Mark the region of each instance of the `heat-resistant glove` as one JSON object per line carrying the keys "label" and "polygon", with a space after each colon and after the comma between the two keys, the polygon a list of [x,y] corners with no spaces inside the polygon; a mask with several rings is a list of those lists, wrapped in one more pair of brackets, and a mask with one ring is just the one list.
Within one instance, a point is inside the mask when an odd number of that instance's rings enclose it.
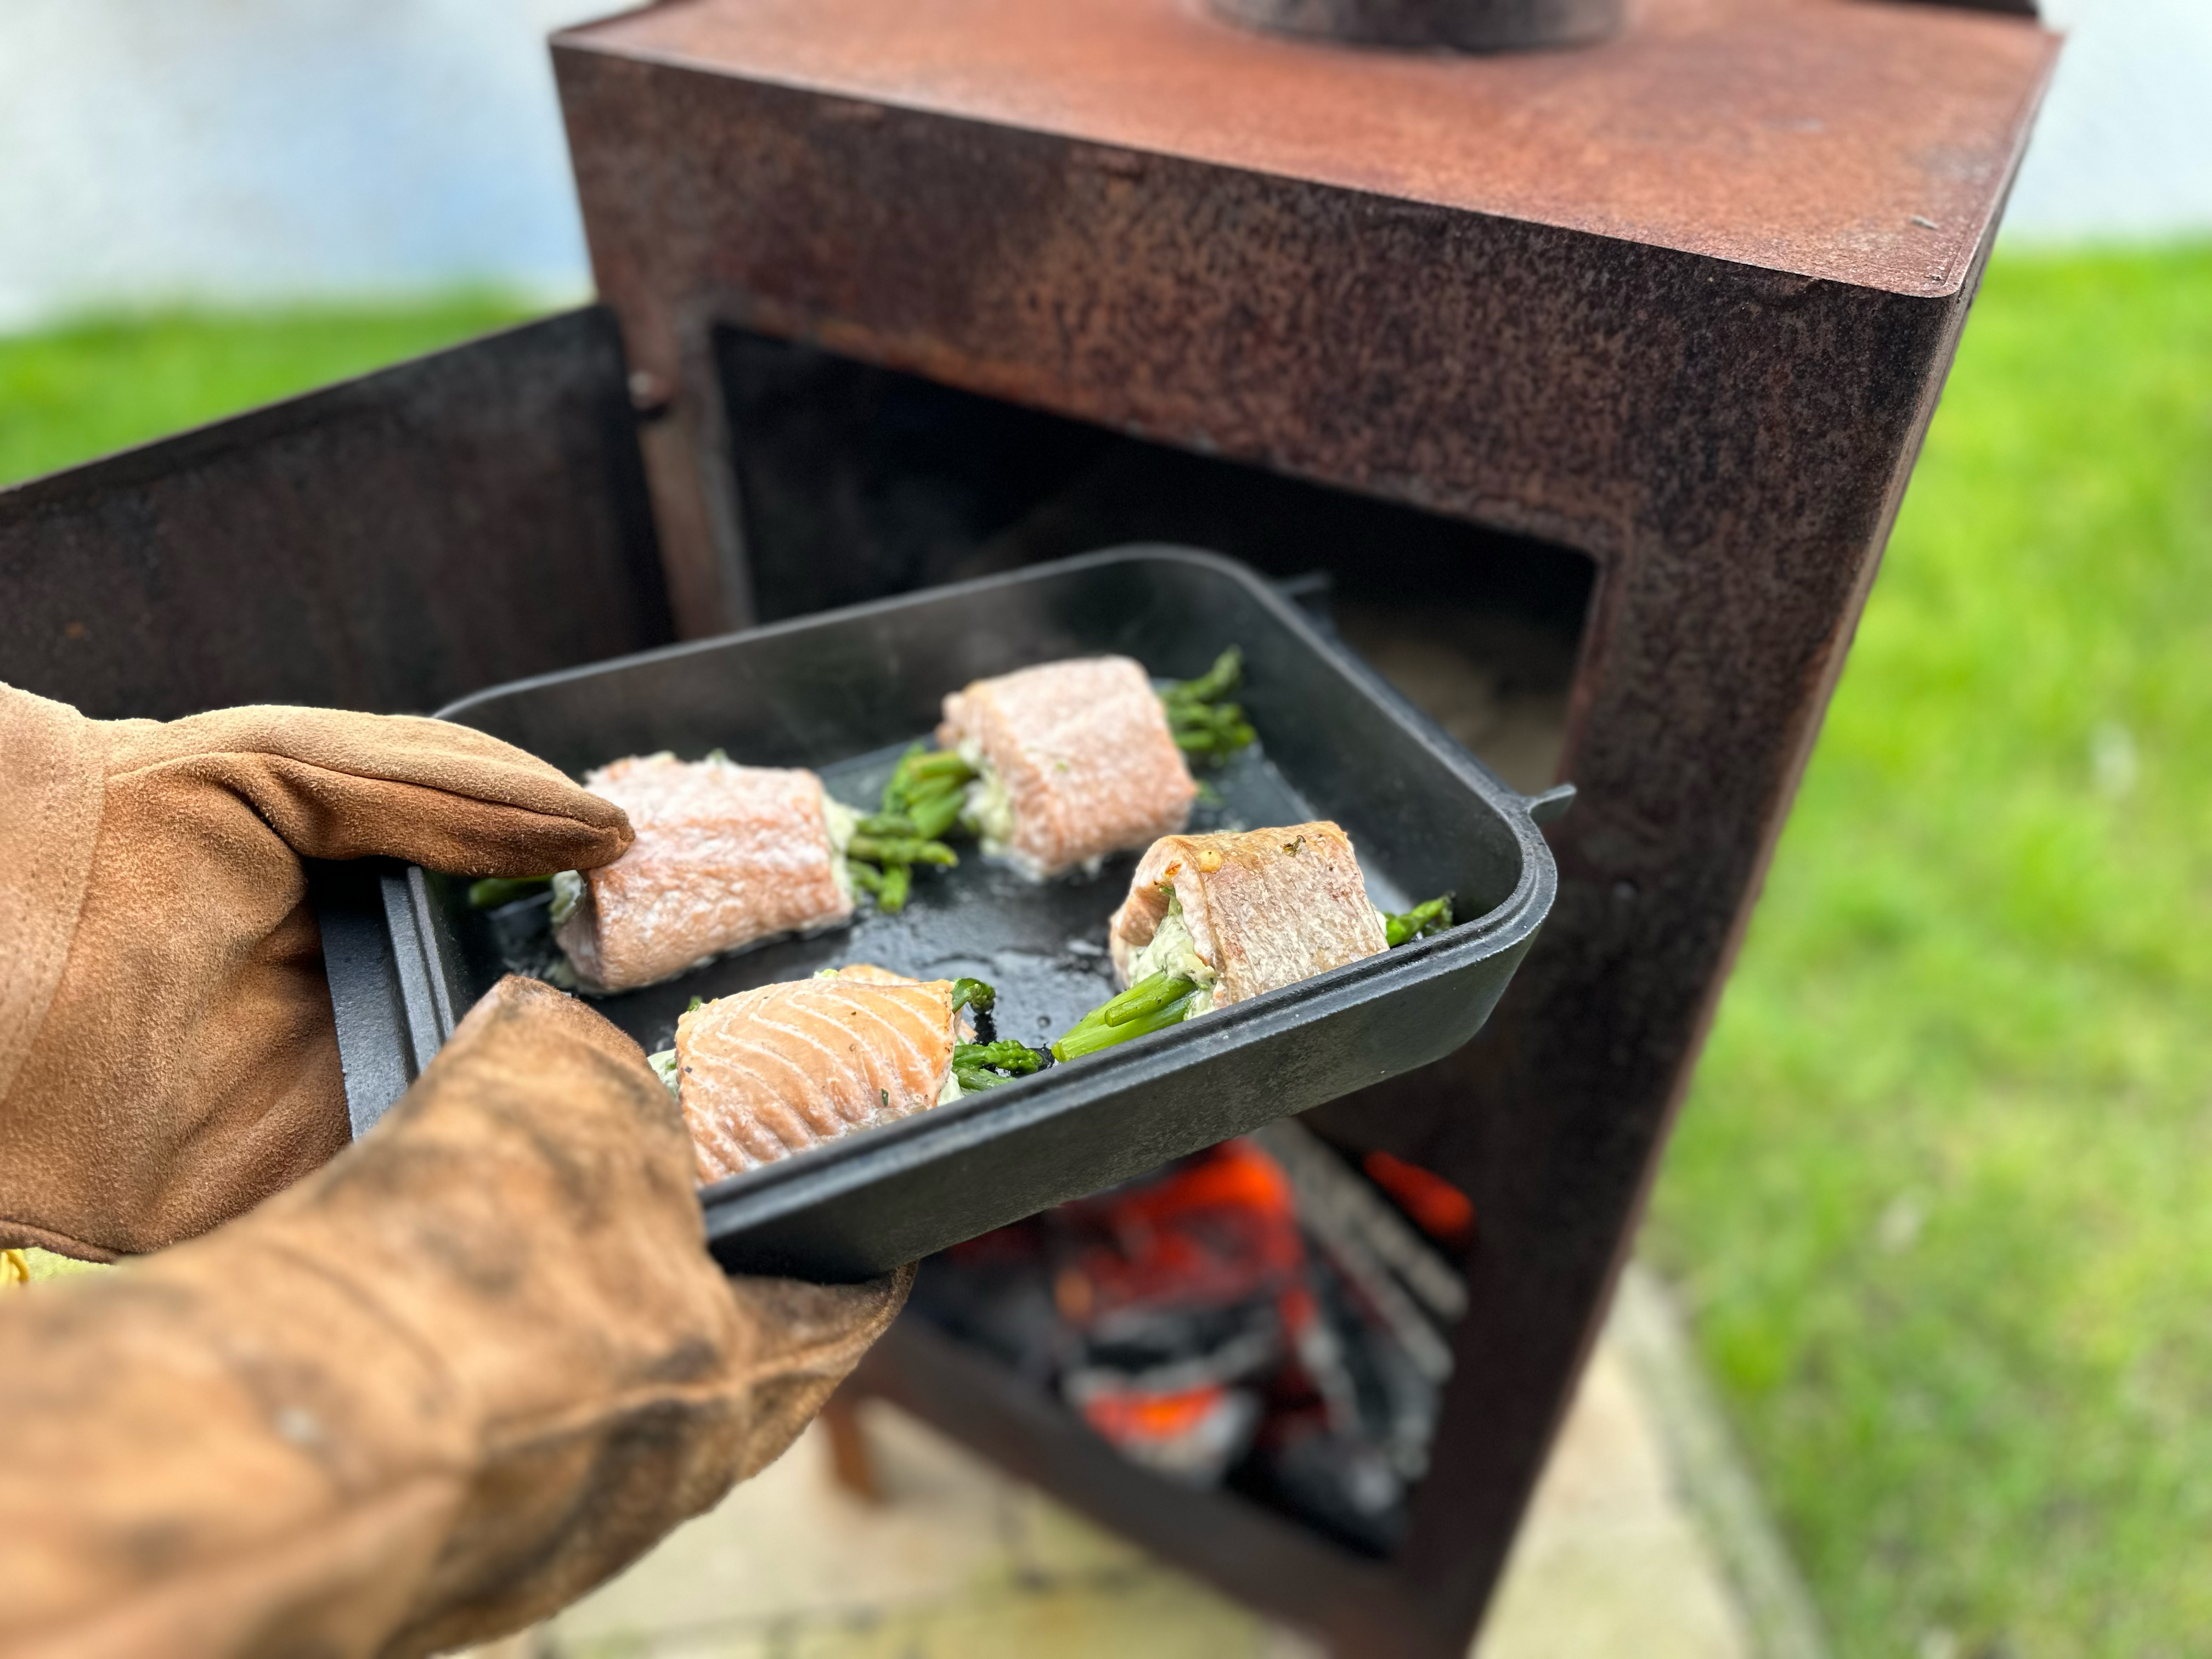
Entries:
{"label": "heat-resistant glove", "polygon": [[509,978],[487,995],[378,1131],[257,1211],[203,1239],[102,1275],[32,1287],[0,1300],[0,1366],[8,1417],[0,1471],[0,1659],[417,1655],[486,1638],[541,1618],[606,1577],[780,1453],[900,1308],[912,1273],[846,1288],[723,1278],[705,1251],[689,1140],[675,1104],[635,1044],[582,1004],[534,982]]}
{"label": "heat-resistant glove", "polygon": [[33,1244],[94,1261],[153,1249],[204,1232],[327,1160],[349,1138],[334,1024],[301,859],[389,854],[462,875],[537,876],[611,861],[632,838],[624,815],[524,752],[466,727],[422,719],[269,706],[221,711],[170,722],[88,720],[68,708],[0,685],[0,1246]]}

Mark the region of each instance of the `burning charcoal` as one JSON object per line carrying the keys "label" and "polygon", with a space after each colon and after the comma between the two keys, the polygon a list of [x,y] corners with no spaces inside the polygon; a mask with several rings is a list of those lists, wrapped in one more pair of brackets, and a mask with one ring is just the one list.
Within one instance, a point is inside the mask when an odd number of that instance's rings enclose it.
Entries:
{"label": "burning charcoal", "polygon": [[1085,1332],[1111,1330],[1114,1321],[1154,1309],[1230,1308],[1255,1297],[1270,1300],[1294,1281],[1305,1256],[1291,1187],[1277,1163],[1248,1142],[1237,1140],[1181,1162],[1164,1173],[1053,1212],[1060,1253],[1055,1288],[1064,1316]]}
{"label": "burning charcoal", "polygon": [[1181,1389],[1160,1390],[1109,1373],[1080,1372],[1068,1379],[1069,1397],[1087,1423],[1126,1457],[1159,1474],[1195,1486],[1212,1487],[1249,1444],[1261,1416],[1260,1401],[1250,1392],[1208,1382]]}
{"label": "burning charcoal", "polygon": [[[1259,1131],[1251,1138],[1282,1165],[1295,1188],[1301,1222],[1310,1230],[1334,1237],[1357,1237],[1400,1279],[1437,1321],[1449,1324],[1464,1311],[1467,1293],[1461,1275],[1322,1139],[1294,1121],[1285,1120]],[[1390,1164],[1410,1169],[1392,1158]]]}
{"label": "burning charcoal", "polygon": [[1355,1412],[1349,1417],[1332,1416],[1330,1426],[1376,1449],[1399,1476],[1409,1481],[1424,1475],[1441,1397],[1441,1379],[1434,1376],[1396,1340],[1391,1327],[1378,1320],[1356,1285],[1326,1260],[1316,1261],[1309,1275],[1328,1328],[1337,1338]]}
{"label": "burning charcoal", "polygon": [[1390,1555],[1405,1534],[1407,1486],[1376,1449],[1352,1437],[1316,1429],[1291,1435],[1239,1477],[1238,1489],[1295,1513],[1350,1546],[1376,1556]]}
{"label": "burning charcoal", "polygon": [[927,1267],[915,1294],[917,1310],[1046,1383],[1122,1455],[1170,1478],[1200,1486],[1224,1484],[1364,1552],[1387,1555],[1404,1532],[1407,1492],[1425,1474],[1450,1358],[1447,1330],[1465,1300],[1461,1279],[1394,1206],[1325,1143],[1288,1122],[964,1246]]}

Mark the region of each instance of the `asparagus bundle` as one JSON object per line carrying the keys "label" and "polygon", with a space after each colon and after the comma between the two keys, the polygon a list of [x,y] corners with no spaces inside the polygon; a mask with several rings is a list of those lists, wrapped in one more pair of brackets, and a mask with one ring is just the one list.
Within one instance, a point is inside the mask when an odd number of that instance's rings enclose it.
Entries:
{"label": "asparagus bundle", "polygon": [[1232,646],[1223,651],[1206,674],[1170,686],[1160,696],[1178,748],[1190,759],[1218,764],[1252,743],[1257,735],[1240,704],[1228,699],[1243,684],[1243,659],[1240,648]]}
{"label": "asparagus bundle", "polygon": [[918,742],[903,755],[883,790],[878,811],[859,819],[846,848],[848,867],[856,885],[872,895],[880,911],[895,914],[903,908],[910,894],[912,872],[915,866],[949,867],[957,865],[957,854],[942,838],[958,826],[975,769],[956,751],[930,751]]}
{"label": "asparagus bundle", "polygon": [[954,1048],[951,1074],[960,1093],[972,1093],[994,1087],[1049,1066],[1054,1057],[1047,1051],[1034,1049],[1015,1040],[992,1040],[990,1024],[996,997],[995,988],[985,982],[965,977],[954,980],[955,1007],[967,1006],[976,1017],[977,1032],[985,1041],[961,1042]]}

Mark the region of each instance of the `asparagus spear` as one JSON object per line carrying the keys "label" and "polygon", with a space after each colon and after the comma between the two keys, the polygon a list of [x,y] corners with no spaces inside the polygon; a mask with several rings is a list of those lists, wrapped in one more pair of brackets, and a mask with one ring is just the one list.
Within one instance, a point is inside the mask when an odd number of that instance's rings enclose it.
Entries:
{"label": "asparagus spear", "polygon": [[551,877],[503,878],[495,878],[478,879],[470,884],[467,893],[468,903],[474,908],[482,909],[495,908],[538,891],[550,884]]}
{"label": "asparagus spear", "polygon": [[1384,915],[1386,941],[1391,948],[1448,929],[1454,925],[1452,896],[1447,894],[1421,903],[1407,912]]}
{"label": "asparagus spear", "polygon": [[964,786],[953,787],[909,803],[908,814],[915,836],[927,842],[935,842],[957,825],[967,799]]}
{"label": "asparagus spear", "polygon": [[904,811],[913,803],[944,791],[957,791],[976,775],[974,769],[956,750],[929,750],[917,742],[902,757],[884,790],[882,807],[887,813]]}
{"label": "asparagus spear", "polygon": [[1191,980],[1162,971],[1143,979],[1090,1012],[1051,1047],[1051,1054],[1060,1060],[1073,1060],[1141,1035],[1170,1026],[1184,1018],[1197,985]]}
{"label": "asparagus spear", "polygon": [[892,914],[902,909],[911,890],[911,867],[919,863],[948,867],[957,864],[957,854],[940,839],[956,826],[964,799],[966,784],[976,775],[974,769],[955,751],[928,750],[918,742],[905,752],[883,789],[879,810],[860,819],[847,849],[847,857],[878,866],[872,879],[854,869],[856,882],[875,896],[878,910]]}
{"label": "asparagus spear", "polygon": [[[1049,1058],[1014,1040],[955,1044],[952,1070],[964,1091],[990,1088],[1034,1072],[1049,1062]],[[953,981],[953,1006],[956,1010],[965,1006],[980,1017],[988,1015],[996,1000],[995,988],[987,982],[963,976]]]}
{"label": "asparagus spear", "polygon": [[1241,648],[1232,645],[1223,651],[1205,674],[1170,687],[1163,696],[1169,699],[1185,699],[1198,702],[1215,702],[1237,688],[1242,680],[1243,662]]}
{"label": "asparagus spear", "polygon": [[956,852],[941,842],[913,836],[877,836],[855,832],[848,843],[847,857],[885,866],[925,864],[950,867],[959,862]]}
{"label": "asparagus spear", "polygon": [[1177,746],[1190,757],[1218,763],[1251,743],[1256,735],[1240,704],[1227,700],[1243,680],[1242,651],[1233,645],[1224,651],[1204,675],[1170,686],[1160,695]]}
{"label": "asparagus spear", "polygon": [[909,866],[894,864],[884,867],[877,896],[877,903],[879,909],[888,914],[895,914],[903,909],[910,892],[911,876]]}
{"label": "asparagus spear", "polygon": [[963,1091],[972,1092],[994,1087],[1036,1072],[1050,1063],[1050,1057],[1012,1039],[986,1043],[958,1044],[954,1048],[952,1070]]}

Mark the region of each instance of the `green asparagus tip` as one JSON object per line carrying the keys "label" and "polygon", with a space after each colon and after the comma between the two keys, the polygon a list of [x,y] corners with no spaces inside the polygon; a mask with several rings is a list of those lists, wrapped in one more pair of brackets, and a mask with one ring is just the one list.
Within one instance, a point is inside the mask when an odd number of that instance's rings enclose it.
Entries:
{"label": "green asparagus tip", "polygon": [[1393,947],[1449,929],[1454,925],[1452,895],[1447,894],[1426,902],[1405,913],[1385,915],[1384,921],[1387,944]]}
{"label": "green asparagus tip", "polygon": [[956,750],[927,750],[917,743],[902,756],[883,791],[882,807],[886,813],[907,811],[920,802],[957,793],[975,775],[975,769]]}
{"label": "green asparagus tip", "polygon": [[966,802],[964,787],[913,802],[909,807],[913,834],[926,842],[941,844],[940,838],[952,831],[959,823]]}
{"label": "green asparagus tip", "polygon": [[1207,703],[1217,702],[1236,690],[1242,681],[1243,660],[1241,648],[1233,644],[1223,651],[1204,675],[1171,685],[1164,695],[1169,701]]}
{"label": "green asparagus tip", "polygon": [[914,759],[908,769],[909,780],[915,781],[925,780],[946,780],[955,783],[963,783],[975,776],[974,768],[956,750],[940,750]]}
{"label": "green asparagus tip", "polygon": [[913,836],[915,833],[914,820],[903,811],[884,811],[860,817],[854,823],[854,834],[878,838]]}
{"label": "green asparagus tip", "polygon": [[951,1067],[964,1092],[994,1087],[1039,1070],[1045,1062],[1037,1052],[1016,1041],[1003,1040],[988,1044],[956,1044]]}
{"label": "green asparagus tip", "polygon": [[986,981],[963,976],[953,981],[953,1008],[968,1007],[978,1014],[988,1012],[995,1004],[995,988]]}
{"label": "green asparagus tip", "polygon": [[490,878],[472,881],[467,890],[468,902],[471,908],[481,909],[495,908],[535,893],[549,885],[551,877],[512,878]]}
{"label": "green asparagus tip", "polygon": [[1233,645],[1223,652],[1206,674],[1170,686],[1161,696],[1177,747],[1192,758],[1221,761],[1253,742],[1256,735],[1240,705],[1225,700],[1243,681],[1242,650]]}
{"label": "green asparagus tip", "polygon": [[909,866],[901,864],[890,866],[884,869],[876,895],[878,908],[884,914],[897,914],[904,908],[910,893],[911,874]]}

